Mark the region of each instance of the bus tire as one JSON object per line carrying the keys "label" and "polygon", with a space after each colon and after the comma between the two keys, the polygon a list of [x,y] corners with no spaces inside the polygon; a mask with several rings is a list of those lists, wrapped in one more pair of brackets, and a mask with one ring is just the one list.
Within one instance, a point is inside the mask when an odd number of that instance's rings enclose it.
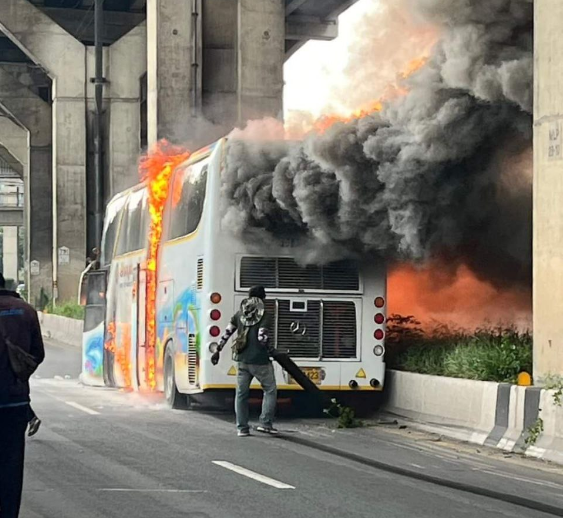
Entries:
{"label": "bus tire", "polygon": [[180,409],[184,410],[189,408],[189,399],[187,395],[179,392],[175,382],[175,371],[173,354],[167,350],[165,358],[164,379],[164,390],[166,402],[171,409]]}

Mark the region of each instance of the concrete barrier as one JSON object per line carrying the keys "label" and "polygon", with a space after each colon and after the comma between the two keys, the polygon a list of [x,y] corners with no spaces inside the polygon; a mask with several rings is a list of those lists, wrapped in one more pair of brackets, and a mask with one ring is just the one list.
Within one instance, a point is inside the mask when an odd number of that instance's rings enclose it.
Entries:
{"label": "concrete barrier", "polygon": [[82,347],[83,321],[55,315],[39,312],[38,314],[43,336],[46,338],[61,342],[67,345],[78,347]]}
{"label": "concrete barrier", "polygon": [[495,426],[496,405],[498,384],[490,382],[478,382],[462,379],[433,376],[397,371],[389,371],[386,379],[389,395],[386,406],[386,411],[432,425],[443,425],[453,428],[451,435],[459,439],[483,444]]}
{"label": "concrete barrier", "polygon": [[543,422],[543,431],[539,436],[537,441],[534,445],[529,447],[526,452],[529,455],[539,458],[563,464],[563,406],[554,399],[555,391],[551,390],[542,390],[540,395],[539,406],[539,416]]}
{"label": "concrete barrier", "polygon": [[[417,427],[457,439],[517,452],[563,464],[563,406],[555,401],[554,392],[536,387],[522,387],[506,384],[459,379],[396,371],[390,371],[387,375],[388,398],[384,410],[395,415],[413,419]],[[537,425],[539,417],[543,422],[543,430],[533,445],[525,444],[531,428]]]}

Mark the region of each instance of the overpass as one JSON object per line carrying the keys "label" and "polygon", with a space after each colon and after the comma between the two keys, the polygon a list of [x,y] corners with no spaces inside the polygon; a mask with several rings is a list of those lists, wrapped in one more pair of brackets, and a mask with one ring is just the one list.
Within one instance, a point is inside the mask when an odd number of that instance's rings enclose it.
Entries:
{"label": "overpass", "polygon": [[[142,148],[162,137],[196,147],[255,117],[282,117],[283,63],[309,39],[329,40],[338,36],[338,15],[357,0],[3,0],[0,15],[0,146],[8,156],[16,157],[26,185],[26,264],[34,263],[34,271],[27,271],[27,283],[32,302],[42,289],[61,300],[73,297],[88,251],[98,242],[100,202],[137,182],[136,161]],[[95,3],[102,5],[103,23],[94,23]],[[59,256],[58,250],[68,248],[70,253]]]}

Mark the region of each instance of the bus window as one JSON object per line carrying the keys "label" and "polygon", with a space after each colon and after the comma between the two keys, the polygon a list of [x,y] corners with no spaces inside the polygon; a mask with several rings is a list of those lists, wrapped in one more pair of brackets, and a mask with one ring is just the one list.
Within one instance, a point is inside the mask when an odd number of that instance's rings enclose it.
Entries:
{"label": "bus window", "polygon": [[102,266],[106,266],[111,263],[113,257],[117,232],[118,230],[126,199],[125,197],[122,197],[109,204],[106,215],[105,227],[102,240],[101,261]]}
{"label": "bus window", "polygon": [[145,209],[144,201],[145,193],[144,189],[131,193],[128,199],[127,208],[124,212],[120,229],[117,245],[117,255],[122,255],[130,252],[139,250],[144,247],[143,232],[143,212]]}
{"label": "bus window", "polygon": [[141,249],[144,247],[144,243],[141,238],[142,232],[142,224],[144,204],[143,205],[144,197],[144,191],[139,191],[132,194],[130,197],[128,205],[128,215],[127,238],[127,252],[136,251]]}
{"label": "bus window", "polygon": [[178,170],[172,186],[172,208],[170,225],[169,238],[173,239],[185,236],[190,234],[196,230],[202,217],[203,209],[206,194],[207,172],[207,165],[196,164],[183,170]]}

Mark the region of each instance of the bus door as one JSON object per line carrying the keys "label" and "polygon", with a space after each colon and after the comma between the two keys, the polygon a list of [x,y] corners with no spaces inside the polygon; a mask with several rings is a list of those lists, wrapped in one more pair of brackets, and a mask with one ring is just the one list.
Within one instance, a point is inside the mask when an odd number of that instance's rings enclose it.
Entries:
{"label": "bus door", "polygon": [[139,264],[137,268],[136,290],[134,296],[134,311],[136,312],[135,325],[136,339],[132,340],[135,345],[136,354],[132,355],[135,362],[134,372],[136,377],[136,385],[138,389],[147,388],[145,371],[146,359],[146,292],[147,288],[146,275],[146,270],[144,266]]}
{"label": "bus door", "polygon": [[103,386],[105,374],[104,370],[105,360],[105,349],[104,344],[105,326],[107,273],[106,270],[89,271],[86,282],[84,328],[83,336],[82,359],[82,382],[87,385],[94,385]]}

